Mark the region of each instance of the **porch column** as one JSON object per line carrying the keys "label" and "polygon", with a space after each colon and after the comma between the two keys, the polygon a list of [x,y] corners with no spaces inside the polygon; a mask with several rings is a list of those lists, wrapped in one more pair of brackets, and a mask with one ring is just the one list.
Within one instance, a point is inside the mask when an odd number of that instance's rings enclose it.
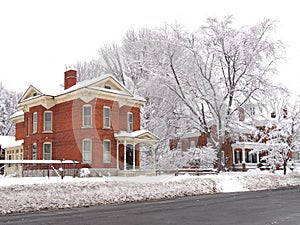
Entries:
{"label": "porch column", "polygon": [[117,161],[117,169],[119,169],[119,142],[117,139],[117,155],[116,153],[117,157],[116,155]]}
{"label": "porch column", "polygon": [[232,154],[233,154],[232,157],[233,160],[232,163],[235,164],[235,149],[233,149]]}
{"label": "porch column", "polygon": [[155,145],[153,144],[152,143],[151,147],[153,159],[153,172],[156,176],[156,158],[155,149]]}
{"label": "porch column", "polygon": [[125,139],[124,144],[124,170],[127,170],[126,157],[126,148],[127,144]]}
{"label": "porch column", "polygon": [[246,163],[245,160],[245,148],[243,146],[242,151],[242,163]]}
{"label": "porch column", "polygon": [[135,170],[135,162],[136,156],[135,147],[135,143],[133,140],[133,170]]}
{"label": "porch column", "polygon": [[260,161],[259,156],[259,152],[255,153],[257,154],[257,165]]}

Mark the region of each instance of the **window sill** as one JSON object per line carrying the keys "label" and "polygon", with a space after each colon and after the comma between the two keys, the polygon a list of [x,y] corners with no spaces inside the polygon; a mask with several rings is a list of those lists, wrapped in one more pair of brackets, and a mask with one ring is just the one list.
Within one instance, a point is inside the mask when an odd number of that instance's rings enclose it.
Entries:
{"label": "window sill", "polygon": [[82,129],[93,128],[93,126],[83,126],[81,127]]}
{"label": "window sill", "polygon": [[41,133],[53,133],[52,129],[51,131],[44,131]]}
{"label": "window sill", "polygon": [[103,127],[103,130],[112,130],[112,128],[110,127]]}

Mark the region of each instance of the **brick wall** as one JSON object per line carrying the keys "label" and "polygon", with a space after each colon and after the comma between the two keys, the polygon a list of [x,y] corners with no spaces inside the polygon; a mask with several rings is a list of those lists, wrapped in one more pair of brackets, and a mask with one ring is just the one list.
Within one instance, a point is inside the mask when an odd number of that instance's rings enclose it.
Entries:
{"label": "brick wall", "polygon": [[[81,165],[81,167],[108,168],[116,168],[117,162],[117,144],[113,134],[121,130],[127,130],[127,113],[132,111],[134,120],[134,130],[140,130],[140,108],[134,107],[122,106],[120,109],[118,102],[98,98],[86,103],[79,99],[58,104],[48,110],[42,106],[37,106],[30,108],[30,111],[24,114],[24,122],[17,125],[17,133],[19,138],[25,137],[24,140],[24,159],[32,159],[32,147],[33,143],[37,143],[37,159],[43,159],[43,145],[46,141],[52,143],[52,159],[56,159],[61,160],[65,159],[70,160],[82,161],[82,155],[81,151],[82,147],[82,141],[85,139],[92,139],[92,153],[93,165]],[[92,105],[92,127],[88,128],[82,128],[82,107],[85,105]],[[111,140],[111,163],[105,164],[103,162],[103,140]],[[103,109],[105,105],[111,108],[111,129],[103,129]],[[52,132],[44,132],[44,111],[52,111]],[[36,133],[32,134],[32,118],[35,111],[37,114],[37,118],[38,124]],[[30,134],[26,137],[27,129],[27,118],[30,117]],[[139,153],[137,150],[136,157],[136,166],[139,167]],[[121,155],[118,159],[121,160]]]}

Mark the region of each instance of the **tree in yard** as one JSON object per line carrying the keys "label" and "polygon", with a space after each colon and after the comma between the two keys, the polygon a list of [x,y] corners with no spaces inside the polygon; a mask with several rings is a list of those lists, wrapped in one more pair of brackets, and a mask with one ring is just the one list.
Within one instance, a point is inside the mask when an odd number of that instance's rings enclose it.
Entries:
{"label": "tree in yard", "polygon": [[268,93],[264,95],[264,101],[260,103],[260,107],[263,107],[265,111],[264,126],[258,127],[256,134],[257,142],[266,144],[264,148],[261,144],[259,149],[254,149],[252,153],[259,152],[264,152],[265,156],[262,157],[261,161],[265,161],[269,165],[270,165],[273,171],[277,168],[283,166],[284,174],[286,174],[287,163],[290,158],[291,152],[294,147],[293,146],[297,142],[292,141],[296,134],[295,132],[296,128],[296,120],[295,116],[297,113],[294,106],[293,110],[289,102],[289,95],[288,91],[283,88],[269,87]]}
{"label": "tree in yard", "polygon": [[290,106],[289,116],[290,122],[291,120],[290,137],[290,143],[291,151],[296,154],[294,154],[294,157],[296,157],[296,160],[299,160],[300,150],[300,141],[299,143],[300,137],[300,102],[298,101],[295,102],[295,103]]}
{"label": "tree in yard", "polygon": [[[269,77],[276,72],[276,63],[281,57],[283,46],[281,42],[271,38],[276,25],[275,21],[267,19],[256,25],[250,27],[246,26],[239,28],[234,27],[232,17],[228,16],[222,22],[214,18],[209,18],[205,26],[201,26],[196,32],[189,32],[179,25],[162,27],[150,29],[142,29],[138,31],[131,30],[127,32],[120,47],[111,47],[109,51],[104,48],[99,50],[100,56],[97,62],[101,62],[120,76],[128,77],[132,82],[134,92],[145,97],[148,101],[142,112],[142,121],[143,127],[152,131],[166,141],[173,133],[195,130],[205,133],[211,145],[217,152],[218,158],[217,163],[218,169],[222,170],[221,155],[222,145],[231,132],[234,113],[248,101],[265,91],[269,84]],[[102,52],[107,52],[110,54],[106,56]]]}
{"label": "tree in yard", "polygon": [[10,116],[17,110],[17,105],[20,94],[7,90],[1,82],[0,83],[0,136],[3,136],[14,135],[15,129],[13,122],[10,120]]}
{"label": "tree in yard", "polygon": [[[250,27],[233,28],[231,17],[226,17],[221,22],[211,18],[207,20],[207,25],[200,28],[198,32],[192,34],[188,34],[178,28],[174,28],[174,36],[176,40],[172,42],[173,45],[166,52],[168,71],[164,70],[166,79],[165,86],[172,90],[186,107],[188,114],[186,115],[193,126],[206,134],[210,144],[217,150],[218,156],[218,169],[222,170],[221,157],[222,144],[230,132],[230,126],[233,114],[242,106],[259,92],[263,92],[265,87],[269,86],[269,81],[270,75],[276,71],[276,63],[280,56],[282,45],[281,41],[273,41],[270,36],[275,26],[275,22],[271,20],[265,20],[257,25]],[[213,131],[210,125],[215,125]],[[170,83],[170,78],[174,81]]]}
{"label": "tree in yard", "polygon": [[215,149],[210,147],[211,146],[205,146],[200,148],[196,147],[191,148],[184,151],[176,149],[172,150],[171,151],[167,149],[160,157],[159,164],[160,168],[167,169],[190,168],[190,167],[194,168],[205,169],[212,169],[214,164],[217,159],[216,153]]}
{"label": "tree in yard", "polygon": [[211,169],[214,167],[214,163],[215,163],[217,159],[217,155],[215,149],[210,146],[204,146],[200,148],[196,147],[188,149],[187,152],[184,152],[183,157],[184,160],[182,161],[186,161],[189,166],[195,167],[201,169]]}
{"label": "tree in yard", "polygon": [[260,139],[265,141],[265,148],[261,149],[256,149],[252,152],[254,153],[257,151],[261,152],[265,152],[267,154],[260,160],[265,162],[271,167],[271,171],[273,171],[279,167],[283,166],[284,174],[285,176],[286,172],[287,163],[290,158],[291,147],[290,144],[290,135],[289,131],[290,125],[287,123],[281,121],[281,123],[273,123],[268,126],[266,126],[264,130],[260,130],[258,134],[260,137]]}

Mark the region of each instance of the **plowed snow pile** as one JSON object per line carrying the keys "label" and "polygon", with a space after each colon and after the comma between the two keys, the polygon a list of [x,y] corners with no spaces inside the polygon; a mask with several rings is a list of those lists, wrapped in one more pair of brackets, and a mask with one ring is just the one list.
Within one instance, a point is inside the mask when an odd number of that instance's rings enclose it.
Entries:
{"label": "plowed snow pile", "polygon": [[138,201],[153,200],[186,196],[231,192],[267,189],[275,188],[285,186],[300,185],[300,174],[294,172],[285,176],[267,173],[225,173],[217,175],[196,176],[184,175],[178,176],[168,175],[153,177],[147,177],[143,176],[128,178],[115,177],[103,178],[75,178],[67,177],[62,180],[58,178],[10,178],[0,177],[0,191],[1,195],[0,208],[0,214],[35,211],[42,210],[89,206],[101,204],[115,204],[127,202]]}

